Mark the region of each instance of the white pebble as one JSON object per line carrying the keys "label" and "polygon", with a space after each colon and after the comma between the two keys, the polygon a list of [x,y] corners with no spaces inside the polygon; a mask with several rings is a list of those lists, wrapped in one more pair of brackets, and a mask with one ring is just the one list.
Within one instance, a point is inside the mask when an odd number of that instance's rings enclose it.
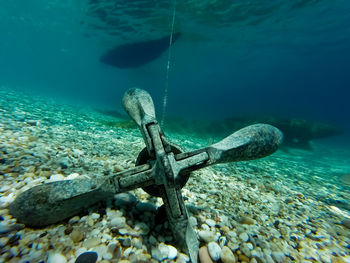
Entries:
{"label": "white pebble", "polygon": [[248,234],[244,232],[242,232],[239,236],[240,239],[244,242],[248,242],[249,238]]}
{"label": "white pebble", "polygon": [[169,256],[169,248],[166,244],[162,243],[158,245],[158,248],[163,258],[168,258]]}
{"label": "white pebble", "polygon": [[67,261],[65,257],[61,254],[57,253],[53,253],[48,256],[47,263],[66,263]]}
{"label": "white pebble", "polygon": [[110,225],[111,227],[122,228],[125,226],[126,220],[124,217],[115,217],[111,220]]}
{"label": "white pebble", "polygon": [[49,179],[50,182],[51,180],[51,182],[64,180],[66,178],[61,174],[53,174],[55,175],[51,175]]}
{"label": "white pebble", "polygon": [[209,231],[210,229],[210,227],[206,224],[202,224],[201,227],[203,230]]}
{"label": "white pebble", "polygon": [[190,261],[189,257],[185,254],[181,253],[180,252],[177,258],[176,263],[186,263]]}
{"label": "white pebble", "polygon": [[96,213],[92,213],[91,216],[92,219],[95,220],[99,219],[100,218],[100,214]]}
{"label": "white pebble", "polygon": [[205,219],[205,223],[211,227],[215,227],[216,226],[216,222],[215,221],[211,219],[207,219],[206,221]]}
{"label": "white pebble", "polygon": [[220,258],[221,253],[221,249],[219,245],[215,242],[210,242],[208,245],[208,251],[210,256],[214,261],[218,261]]}
{"label": "white pebble", "polygon": [[68,180],[76,179],[76,178],[80,176],[78,173],[73,173],[69,175],[65,178]]}
{"label": "white pebble", "polygon": [[203,231],[199,231],[198,234],[199,238],[204,241],[208,243],[210,242],[217,241],[217,237],[216,233],[204,230]]}
{"label": "white pebble", "polygon": [[165,259],[165,258],[162,254],[158,247],[153,247],[151,250],[151,254],[153,258],[159,261],[161,261]]}
{"label": "white pebble", "polygon": [[168,259],[172,259],[171,260],[176,258],[178,253],[177,249],[174,247],[170,245],[168,245],[169,250],[168,255]]}

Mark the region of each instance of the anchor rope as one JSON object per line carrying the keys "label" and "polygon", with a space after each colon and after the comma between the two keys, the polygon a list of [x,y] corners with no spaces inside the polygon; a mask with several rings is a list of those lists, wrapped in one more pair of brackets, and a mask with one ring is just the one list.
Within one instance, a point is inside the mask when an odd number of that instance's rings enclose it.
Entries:
{"label": "anchor rope", "polygon": [[173,3],[173,10],[171,28],[171,32],[169,42],[169,47],[167,64],[166,69],[166,78],[164,92],[163,101],[163,105],[161,121],[161,127],[164,127],[165,113],[167,105],[168,98],[169,80],[170,65],[171,57],[172,42],[173,40],[174,28],[176,12],[176,0],[174,0]]}

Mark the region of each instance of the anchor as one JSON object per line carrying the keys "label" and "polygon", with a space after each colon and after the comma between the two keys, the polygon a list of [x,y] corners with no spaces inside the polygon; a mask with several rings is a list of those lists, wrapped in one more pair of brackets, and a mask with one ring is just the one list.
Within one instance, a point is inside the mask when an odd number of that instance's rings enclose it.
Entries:
{"label": "anchor", "polygon": [[167,217],[174,237],[180,248],[189,255],[192,262],[196,263],[198,259],[199,243],[196,232],[189,223],[189,217],[181,191],[188,180],[192,171],[220,163],[243,161],[261,158],[269,155],[276,151],[282,141],[283,135],[277,128],[267,124],[254,124],[237,131],[219,142],[204,148],[188,152],[184,152],[176,145],[168,141],[157,121],[153,102],[149,93],[140,89],[130,89],[124,94],[123,105],[126,111],[139,127],[146,145],[137,158],[136,166],[109,176],[98,176],[94,178],[88,178],[58,181],[35,186],[20,194],[9,207],[10,213],[20,222],[31,227],[40,227],[56,223],[82,212],[97,202],[113,197],[117,193],[125,192],[141,187],[149,194],[163,199]]}

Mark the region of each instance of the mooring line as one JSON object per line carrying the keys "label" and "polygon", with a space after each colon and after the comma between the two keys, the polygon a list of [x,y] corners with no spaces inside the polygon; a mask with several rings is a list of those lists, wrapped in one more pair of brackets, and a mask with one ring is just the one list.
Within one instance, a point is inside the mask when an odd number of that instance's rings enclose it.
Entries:
{"label": "mooring line", "polygon": [[171,59],[171,53],[173,37],[174,32],[174,28],[176,12],[176,0],[174,0],[173,3],[174,4],[172,17],[171,32],[169,41],[169,45],[168,58],[166,70],[166,79],[164,91],[163,101],[163,105],[161,121],[161,126],[163,129],[165,118],[165,113],[167,105],[168,96],[169,80],[170,63]]}

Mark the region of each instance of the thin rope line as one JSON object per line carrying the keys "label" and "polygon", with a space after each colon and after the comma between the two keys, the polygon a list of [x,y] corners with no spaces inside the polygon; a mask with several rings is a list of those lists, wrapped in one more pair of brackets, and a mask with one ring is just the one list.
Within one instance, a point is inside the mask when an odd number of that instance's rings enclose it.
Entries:
{"label": "thin rope line", "polygon": [[168,96],[169,80],[170,63],[171,59],[171,54],[172,44],[174,29],[175,20],[176,12],[176,0],[174,0],[174,5],[172,19],[171,32],[169,41],[169,45],[168,58],[166,70],[166,80],[165,84],[163,102],[163,106],[161,122],[161,127],[164,127],[165,113],[167,105]]}

